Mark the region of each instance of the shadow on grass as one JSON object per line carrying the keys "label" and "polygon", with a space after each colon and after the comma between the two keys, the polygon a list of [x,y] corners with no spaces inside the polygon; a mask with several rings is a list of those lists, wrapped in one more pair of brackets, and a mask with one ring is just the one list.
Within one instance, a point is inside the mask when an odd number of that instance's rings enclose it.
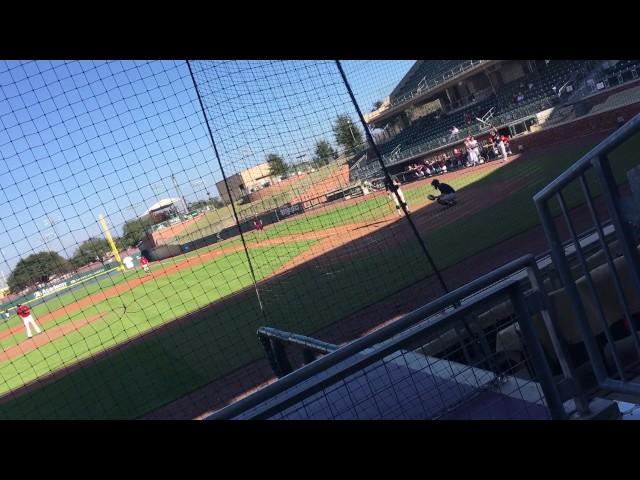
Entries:
{"label": "shadow on grass", "polygon": [[[253,289],[247,288],[107,352],[97,355],[12,392],[0,405],[0,418],[136,418],[243,367],[248,368],[264,355],[255,334],[257,328],[265,323]],[[430,277],[432,272],[404,219],[399,219],[372,233],[322,254],[289,271],[258,283],[268,325],[309,335],[330,327],[338,337],[349,332],[341,327],[341,320],[406,288]],[[478,211],[463,202],[455,208],[467,208],[469,213],[449,221],[438,205],[430,204],[415,213],[416,222],[439,268],[443,269],[464,263],[473,264],[473,255],[537,226],[538,220],[531,197],[540,189],[589,149],[584,147],[544,156],[525,156],[494,171],[474,184],[460,190],[460,197],[467,195],[477,198],[495,195],[511,185],[515,188],[506,198]],[[619,181],[624,180],[624,172],[634,164],[634,154],[640,145],[639,136],[612,156],[616,163],[616,174]],[[240,393],[238,385],[229,385],[215,393],[216,398],[203,399],[219,404]],[[442,294],[435,285],[421,292],[420,302],[425,303]],[[566,198],[570,206],[575,207],[580,203],[579,191],[568,189]]]}

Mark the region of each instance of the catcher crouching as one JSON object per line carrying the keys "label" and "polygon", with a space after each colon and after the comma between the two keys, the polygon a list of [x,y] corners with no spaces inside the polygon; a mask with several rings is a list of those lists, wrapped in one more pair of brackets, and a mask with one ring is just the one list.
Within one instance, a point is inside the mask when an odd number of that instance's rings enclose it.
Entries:
{"label": "catcher crouching", "polygon": [[456,192],[451,186],[436,179],[434,179],[430,184],[441,193],[438,197],[428,193],[427,197],[431,200],[436,200],[439,204],[447,207],[451,207],[457,203]]}

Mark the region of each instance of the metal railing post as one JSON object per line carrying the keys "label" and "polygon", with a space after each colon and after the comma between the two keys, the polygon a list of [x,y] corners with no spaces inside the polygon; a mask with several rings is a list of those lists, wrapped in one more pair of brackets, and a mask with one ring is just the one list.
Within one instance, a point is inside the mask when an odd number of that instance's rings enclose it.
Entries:
{"label": "metal railing post", "polygon": [[578,410],[581,415],[590,414],[589,402],[585,392],[575,372],[575,367],[571,360],[566,342],[558,332],[556,318],[550,303],[549,297],[544,289],[540,271],[535,264],[528,269],[528,278],[534,293],[539,294],[542,304],[542,308],[540,313],[550,338],[557,359],[564,376],[571,383],[575,393],[574,398]]}
{"label": "metal railing post", "polygon": [[273,372],[278,376],[279,368],[272,347],[271,341],[267,336],[263,335],[258,331],[257,335],[260,342],[265,352],[265,355],[271,367]]}
{"label": "metal railing post", "polygon": [[543,349],[538,339],[529,314],[522,289],[521,285],[515,284],[510,287],[509,295],[515,310],[522,335],[528,349],[537,379],[541,386],[550,412],[553,419],[566,419],[567,415],[562,401],[548,364],[545,358]]}
{"label": "metal railing post", "polygon": [[562,280],[565,290],[571,301],[571,305],[584,341],[587,351],[592,362],[595,374],[599,384],[605,381],[608,376],[600,350],[592,334],[585,309],[574,281],[566,258],[564,254],[564,247],[551,214],[549,206],[546,201],[536,201],[536,207],[546,236],[549,244],[552,261]]}

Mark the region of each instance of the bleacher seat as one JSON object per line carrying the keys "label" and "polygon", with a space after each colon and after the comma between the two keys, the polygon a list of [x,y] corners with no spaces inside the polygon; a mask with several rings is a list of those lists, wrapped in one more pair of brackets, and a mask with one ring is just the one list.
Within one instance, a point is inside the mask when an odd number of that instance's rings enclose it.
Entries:
{"label": "bleacher seat", "polygon": [[[617,293],[613,288],[613,275],[608,264],[603,255],[597,254],[590,257],[587,261],[595,290],[601,303],[604,320],[611,329],[616,346],[624,364],[626,359],[635,357],[630,350],[636,349],[631,336],[620,337],[620,332],[624,331],[622,326],[625,313]],[[573,312],[571,300],[562,287],[548,294],[555,313],[556,324],[558,332],[573,352],[580,352],[579,357],[573,359],[577,363],[586,360],[586,353],[582,344],[582,336]],[[604,327],[597,303],[592,294],[586,277],[582,276],[575,281],[592,334],[596,337],[604,338]],[[640,313],[640,300],[633,285],[626,261],[623,256],[617,256],[613,261],[619,276],[623,291],[628,303],[629,310],[632,315]],[[518,327],[514,324],[498,332],[496,342],[496,351],[519,355],[523,348],[518,333]],[[531,318],[539,334],[542,344],[550,358],[555,358],[555,354],[541,316],[537,315]],[[605,361],[610,369],[615,369],[611,344],[604,344]],[[618,254],[618,245],[615,241],[611,246],[612,256]],[[509,307],[497,306],[503,309],[500,313],[505,316],[511,311]],[[496,317],[495,307],[484,315]]]}
{"label": "bleacher seat", "polygon": [[606,69],[606,73],[610,75],[615,75],[621,72],[630,71],[636,69],[640,66],[640,60],[619,60],[615,65],[610,67]]}

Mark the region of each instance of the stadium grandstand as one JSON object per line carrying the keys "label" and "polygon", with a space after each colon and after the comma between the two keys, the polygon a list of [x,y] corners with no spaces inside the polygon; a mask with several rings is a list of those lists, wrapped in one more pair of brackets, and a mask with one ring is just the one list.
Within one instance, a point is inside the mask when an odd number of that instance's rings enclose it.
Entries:
{"label": "stadium grandstand", "polygon": [[[563,107],[603,88],[613,87],[638,78],[639,60],[602,61],[588,60],[532,60],[510,61],[486,60],[418,60],[395,88],[381,107],[366,117],[370,130],[384,133],[375,136],[379,150],[387,166],[406,166],[409,161],[422,160],[436,152],[450,154],[456,146],[464,152],[463,140],[467,135],[486,136],[493,127],[511,138],[543,126],[543,112],[562,111]],[[351,178],[357,180],[379,176],[380,172],[371,149],[353,160]],[[478,138],[483,144],[486,139]]]}

